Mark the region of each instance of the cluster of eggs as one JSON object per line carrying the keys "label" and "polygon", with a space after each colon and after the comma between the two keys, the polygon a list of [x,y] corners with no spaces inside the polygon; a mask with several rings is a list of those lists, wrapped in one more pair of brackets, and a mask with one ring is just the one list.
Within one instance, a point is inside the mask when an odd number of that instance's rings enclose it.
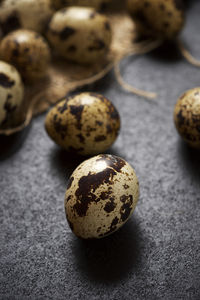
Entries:
{"label": "cluster of eggs", "polygon": [[[78,236],[86,239],[91,238],[101,238],[110,234],[120,228],[129,218],[133,212],[137,203],[139,195],[139,184],[134,169],[122,158],[113,155],[99,154],[104,152],[116,141],[120,128],[120,116],[113,103],[103,96],[95,93],[87,92],[65,98],[51,109],[46,116],[45,125],[46,131],[53,141],[66,150],[71,151],[79,155],[94,156],[80,164],[70,177],[65,197],[65,204],[66,216],[71,229]],[[107,53],[111,43],[111,28],[108,18],[100,12],[111,0],[98,0],[94,1],[84,0],[59,0],[55,1],[49,0],[3,0],[0,5],[0,26],[3,38],[0,43],[0,93],[0,126],[14,126],[20,121],[18,117],[20,109],[23,105],[24,87],[21,77],[26,81],[33,81],[45,76],[51,56],[51,48],[59,55],[65,59],[78,63],[86,64],[93,63],[100,59]],[[142,24],[139,28],[143,34],[162,39],[172,39],[180,32],[184,23],[182,0],[127,0],[127,7],[137,24]],[[174,112],[174,118],[177,129],[182,137],[192,146],[200,148],[200,87],[187,92],[178,100]]]}
{"label": "cluster of eggs", "polygon": [[[110,1],[106,0],[88,1],[76,1],[28,0],[3,0],[0,4],[0,60],[10,65],[15,67],[20,79],[15,81],[15,85],[19,85],[18,89],[22,88],[23,82],[28,83],[35,82],[46,75],[51,57],[52,50],[63,58],[81,64],[91,64],[101,59],[108,52],[111,41],[111,29],[108,18],[103,14],[95,10],[102,8],[105,3]],[[0,114],[2,118],[0,125],[1,128],[17,126],[20,121],[23,121],[16,117],[23,108],[23,101],[19,98],[18,94],[14,95],[12,90],[12,95],[9,99],[10,106],[17,108],[7,114],[6,121],[3,119],[5,115],[4,100],[6,94],[10,90],[1,83],[0,96],[2,99],[0,107]],[[10,70],[5,64],[0,63],[0,72],[5,75],[3,78],[10,76]],[[55,8],[61,9],[56,12]]]}
{"label": "cluster of eggs", "polygon": [[[138,200],[139,194],[139,184],[134,170],[126,161],[119,157],[112,155],[100,154],[85,161],[80,165],[77,168],[70,177],[65,197],[65,204],[66,216],[71,229],[77,236],[85,239],[94,238],[101,238],[110,234],[125,224],[133,212]],[[102,95],[89,92],[85,92],[64,99],[51,109],[46,116],[45,127],[48,134],[57,144],[66,150],[82,155],[89,156],[105,152],[114,142],[117,138],[120,127],[120,117],[118,111],[110,101]]]}

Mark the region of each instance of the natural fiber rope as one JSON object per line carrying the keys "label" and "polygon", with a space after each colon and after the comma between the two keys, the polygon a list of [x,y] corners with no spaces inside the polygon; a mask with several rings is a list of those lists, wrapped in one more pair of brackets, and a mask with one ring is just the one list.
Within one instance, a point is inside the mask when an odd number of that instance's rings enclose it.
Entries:
{"label": "natural fiber rope", "polygon": [[149,52],[155,49],[161,45],[162,41],[157,41],[147,40],[147,41],[137,44],[133,45],[133,50],[122,57],[122,58],[115,62],[114,66],[114,70],[116,79],[121,86],[126,90],[136,95],[149,99],[154,99],[158,96],[157,95],[156,93],[149,92],[139,89],[138,89],[131,85],[125,82],[122,77],[120,70],[120,63],[124,57],[125,58],[126,58],[133,55],[144,54]]}
{"label": "natural fiber rope", "polygon": [[184,47],[183,43],[179,40],[177,40],[177,44],[180,51],[182,55],[188,62],[194,66],[199,67],[200,67],[200,60],[197,59],[192,56],[190,52],[189,54],[189,51]]}

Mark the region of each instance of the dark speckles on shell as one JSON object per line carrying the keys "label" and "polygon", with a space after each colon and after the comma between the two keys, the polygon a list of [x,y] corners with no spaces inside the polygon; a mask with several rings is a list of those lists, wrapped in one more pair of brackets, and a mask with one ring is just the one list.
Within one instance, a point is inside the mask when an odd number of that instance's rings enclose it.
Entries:
{"label": "dark speckles on shell", "polygon": [[67,131],[67,125],[63,125],[62,122],[61,118],[58,118],[56,114],[53,119],[53,125],[55,129],[55,130],[61,137],[63,139],[65,138]]}
{"label": "dark speckles on shell", "polygon": [[66,100],[63,105],[58,107],[58,111],[62,114],[68,109],[67,100]]}
{"label": "dark speckles on shell", "polygon": [[99,186],[103,184],[113,184],[112,180],[115,175],[119,172],[120,172],[122,167],[125,165],[125,161],[119,158],[119,157],[108,155],[104,155],[99,157],[97,160],[97,163],[102,160],[102,161],[106,162],[107,166],[104,170],[95,174],[90,173],[86,176],[82,176],[79,181],[78,184],[78,188],[75,193],[75,194],[77,198],[77,202],[74,206],[74,210],[76,211],[79,216],[85,216],[90,203],[97,200],[97,198],[94,193]]}
{"label": "dark speckles on shell", "polygon": [[66,27],[60,32],[59,36],[61,40],[65,40],[67,39],[76,32],[76,30],[72,28],[67,26],[68,27]]}
{"label": "dark speckles on shell", "polygon": [[108,213],[112,212],[115,208],[116,206],[115,201],[114,203],[114,198],[110,198],[109,201],[107,201],[104,207],[104,210]]}
{"label": "dark speckles on shell", "polygon": [[175,7],[179,10],[183,11],[184,9],[184,5],[183,0],[174,0]]}
{"label": "dark speckles on shell", "polygon": [[127,220],[130,215],[132,209],[133,197],[132,195],[126,196],[127,195],[123,195],[120,199],[123,203],[123,204],[120,211],[121,217],[121,219],[123,222]]}
{"label": "dark speckles on shell", "polygon": [[75,177],[71,176],[68,182],[67,188],[68,190],[71,186],[74,180],[74,178]]}
{"label": "dark speckles on shell", "polygon": [[18,16],[14,11],[13,14],[9,16],[6,20],[5,20],[1,22],[0,20],[0,26],[2,30],[5,35],[12,31],[17,29],[21,27],[20,21]]}
{"label": "dark speckles on shell", "polygon": [[125,190],[129,188],[129,185],[125,184],[123,186]]}
{"label": "dark speckles on shell", "polygon": [[80,142],[80,143],[84,144],[85,143],[85,139],[83,135],[82,134],[78,134],[77,137],[79,138]]}
{"label": "dark speckles on shell", "polygon": [[3,122],[2,123],[3,125],[6,124],[7,121],[9,121],[11,114],[16,110],[17,106],[18,105],[14,105],[9,101],[12,99],[12,95],[10,94],[8,94],[7,99],[4,105],[4,108],[6,112],[6,116]]}
{"label": "dark speckles on shell", "polygon": [[100,135],[95,137],[95,142],[101,142],[105,140],[106,140],[106,136],[104,135]]}
{"label": "dark speckles on shell", "polygon": [[99,186],[103,184],[112,184],[112,179],[115,174],[116,176],[116,172],[113,169],[109,168],[105,168],[104,170],[95,174],[91,174],[90,171],[87,176],[82,176],[79,181],[78,185],[78,189],[76,190],[75,194],[77,198],[77,202],[73,207],[77,214],[81,217],[85,216],[90,203],[99,200],[95,195],[94,193]]}
{"label": "dark speckles on shell", "polygon": [[92,45],[89,46],[88,49],[90,51],[98,51],[104,49],[106,46],[104,42],[105,41],[99,40],[101,39],[97,39],[92,42]]}
{"label": "dark speckles on shell", "polygon": [[11,88],[13,85],[14,87],[15,81],[10,79],[7,75],[1,72],[0,75],[0,86],[4,87],[5,88]]}
{"label": "dark speckles on shell", "polygon": [[179,122],[179,126],[182,126],[185,122],[185,116],[184,118],[182,110],[180,110],[177,116],[178,122]]}
{"label": "dark speckles on shell", "polygon": [[116,217],[112,220],[109,230],[105,232],[105,233],[100,235],[100,237],[106,236],[116,230],[117,226],[117,225],[119,221],[118,217]]}
{"label": "dark speckles on shell", "polygon": [[77,105],[70,105],[70,111],[73,116],[74,114],[75,119],[76,117],[77,123],[77,127],[80,131],[81,129],[81,118],[84,107],[83,105],[75,106]]}

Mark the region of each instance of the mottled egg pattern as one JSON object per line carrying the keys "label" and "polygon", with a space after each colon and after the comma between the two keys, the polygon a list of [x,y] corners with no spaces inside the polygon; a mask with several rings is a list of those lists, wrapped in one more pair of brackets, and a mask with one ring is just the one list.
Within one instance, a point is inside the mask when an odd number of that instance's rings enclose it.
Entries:
{"label": "mottled egg pattern", "polygon": [[51,7],[51,0],[4,0],[0,6],[0,27],[2,27],[4,34],[6,34],[14,30],[21,28],[30,29],[35,31],[40,32],[45,28],[47,23],[52,15],[54,11]]}
{"label": "mottled egg pattern", "polygon": [[200,150],[200,87],[199,87],[186,91],[181,97],[180,97],[175,107],[174,114],[174,119],[176,127],[179,133],[184,140],[191,146],[195,148],[199,148]]}
{"label": "mottled egg pattern", "polygon": [[21,108],[22,103],[24,94],[24,88],[20,75],[16,69],[12,66],[2,61],[0,61],[0,128],[16,126],[15,125],[20,121],[19,115]]}
{"label": "mottled egg pattern", "polygon": [[106,8],[107,4],[113,0],[56,0],[52,0],[52,5],[57,9],[64,8],[62,7],[69,6],[82,6],[91,7],[102,10]]}
{"label": "mottled egg pattern", "polygon": [[71,176],[68,185],[65,197],[65,206],[66,216],[71,229],[77,236],[85,239],[96,238],[102,238],[112,233],[121,227],[129,218],[133,212],[137,203],[139,195],[139,184],[134,170],[126,161],[119,157],[111,155],[104,155],[102,154],[85,161],[80,165],[76,169]]}
{"label": "mottled egg pattern", "polygon": [[150,31],[151,35],[161,38],[166,39],[172,39],[180,32],[183,27],[184,23],[184,8],[183,1],[181,0],[128,0],[128,9],[133,16],[141,20],[145,26],[147,30],[151,29]]}
{"label": "mottled egg pattern", "polygon": [[55,13],[49,25],[49,28],[47,33],[47,37],[49,41],[53,47],[62,57],[75,62],[80,63],[92,63],[96,61],[106,54],[109,48],[111,41],[111,30],[109,22],[107,17],[101,14],[97,13],[94,9],[90,8],[78,7],[71,7],[69,8],[65,8]]}
{"label": "mottled egg pattern", "polygon": [[65,149],[83,155],[91,155],[103,152],[112,145],[117,137],[120,127],[120,118],[118,113],[113,104],[106,98],[101,95],[93,93],[82,93],[77,95],[67,98],[51,109],[46,118],[45,125],[47,132],[52,139],[59,145]]}
{"label": "mottled egg pattern", "polygon": [[34,79],[42,77],[45,75],[50,59],[50,50],[48,45],[44,39],[41,35],[35,32],[30,30],[20,29],[21,30],[14,31],[7,35],[2,41],[0,45],[0,55],[2,59],[16,66],[19,71],[24,79]]}

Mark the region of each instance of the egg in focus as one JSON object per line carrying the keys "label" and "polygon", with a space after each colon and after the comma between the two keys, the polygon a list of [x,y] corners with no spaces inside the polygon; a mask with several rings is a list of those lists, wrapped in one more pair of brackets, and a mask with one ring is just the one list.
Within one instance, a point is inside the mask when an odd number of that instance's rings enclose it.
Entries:
{"label": "egg in focus", "polygon": [[85,161],[77,167],[70,177],[65,197],[65,207],[66,217],[70,227],[75,235],[84,239],[98,238],[102,238],[109,235],[117,230],[123,225],[125,224],[132,214],[138,201],[139,195],[139,183],[134,170],[124,159],[113,155],[101,154]]}

